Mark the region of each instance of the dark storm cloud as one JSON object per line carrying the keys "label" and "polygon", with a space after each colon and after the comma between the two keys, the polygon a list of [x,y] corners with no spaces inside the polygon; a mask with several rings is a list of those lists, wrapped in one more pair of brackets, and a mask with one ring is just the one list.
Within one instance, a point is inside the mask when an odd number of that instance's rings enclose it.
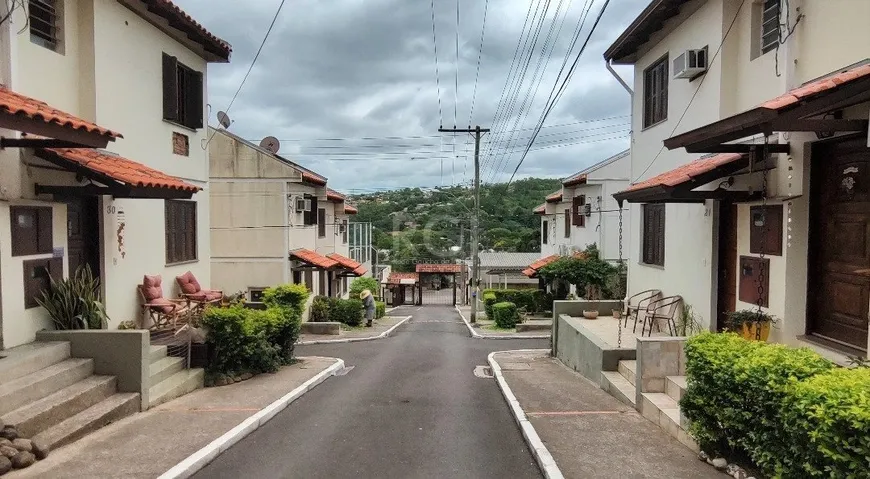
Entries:
{"label": "dark storm cloud", "polygon": [[[441,109],[439,113],[435,76],[430,3],[425,0],[288,0],[258,61],[230,112],[233,131],[254,141],[271,134],[282,140],[281,152],[327,176],[332,187],[346,191],[395,186],[429,186],[470,180],[471,171],[464,136],[395,140],[325,142],[311,139],[436,135],[440,124],[467,126],[475,82],[484,0],[460,2],[459,91],[455,92],[456,28],[456,1],[435,1]],[[612,0],[568,87],[517,175],[564,177],[627,147],[627,139],[612,139],[627,121],[627,117],[603,123],[575,123],[586,120],[629,114],[629,96],[605,69],[601,54],[649,0]],[[233,63],[209,67],[209,95],[212,124],[217,111],[225,109],[247,70],[280,0],[175,0],[209,30],[233,44]],[[562,13],[570,2],[567,18],[557,38],[551,61],[541,71],[543,78],[534,101],[520,114],[519,108],[531,83],[550,22],[546,21],[512,115],[506,115],[508,101],[503,101],[496,128],[484,144],[482,177],[505,181],[515,169],[530,131],[507,132],[503,130],[531,128],[537,123],[586,0],[564,0]],[[490,0],[472,122],[492,127],[529,7],[530,0]],[[595,1],[581,39],[584,38],[604,0]],[[559,2],[552,1],[551,14]]]}

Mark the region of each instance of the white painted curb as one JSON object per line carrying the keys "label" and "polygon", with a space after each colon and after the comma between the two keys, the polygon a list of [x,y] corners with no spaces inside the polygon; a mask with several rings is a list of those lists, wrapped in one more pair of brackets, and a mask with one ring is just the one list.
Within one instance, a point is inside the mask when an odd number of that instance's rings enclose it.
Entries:
{"label": "white painted curb", "polygon": [[488,355],[488,362],[498,385],[515,418],[522,432],[524,439],[531,450],[545,478],[550,479],[565,479],[554,459],[538,435],[533,426],[527,418],[518,401],[504,378],[500,367],[494,358],[494,354],[518,352],[545,353],[549,355],[550,351],[546,349],[527,349],[521,350],[493,352]]}
{"label": "white painted curb", "polygon": [[478,333],[473,327],[469,321],[463,314],[459,306],[455,306],[455,308],[470,332],[473,338],[479,339],[506,340],[533,339],[550,339],[550,334],[544,335],[508,336],[506,335],[486,335]]}
{"label": "white painted curb", "polygon": [[394,330],[409,320],[413,317],[409,315],[387,330],[380,334],[375,336],[327,340],[317,340],[297,342],[297,346],[305,345],[326,344],[331,344],[346,343],[366,341],[381,339],[389,337]]}
{"label": "white painted curb", "polygon": [[346,363],[341,359],[335,359],[335,363],[307,381],[251,416],[235,427],[188,457],[157,478],[160,479],[185,479],[191,476],[203,468],[221,454],[245,437],[273,418],[278,413],[301,396],[344,368]]}

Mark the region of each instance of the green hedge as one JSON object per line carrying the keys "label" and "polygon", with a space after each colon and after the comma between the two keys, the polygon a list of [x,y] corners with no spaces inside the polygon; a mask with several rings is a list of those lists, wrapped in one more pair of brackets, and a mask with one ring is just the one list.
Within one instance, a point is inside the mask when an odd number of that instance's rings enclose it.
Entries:
{"label": "green hedge", "polygon": [[378,319],[383,318],[386,314],[386,302],[376,301],[376,305],[375,318]]}
{"label": "green hedge", "polygon": [[263,290],[263,302],[269,307],[287,307],[292,309],[300,316],[304,311],[305,305],[310,294],[306,286],[302,284],[285,284]]}
{"label": "green hedge", "polygon": [[235,305],[229,308],[208,307],[203,316],[202,323],[208,330],[207,341],[213,345],[215,355],[209,366],[209,372],[227,374],[275,372],[282,363],[281,347],[269,341],[269,333],[273,333],[272,323],[280,321],[275,315],[285,319],[283,310],[274,309],[262,311],[245,308],[241,305]]}
{"label": "green hedge", "polygon": [[497,326],[500,328],[508,329],[513,328],[520,322],[519,312],[516,304],[509,302],[500,302],[495,304],[492,306],[493,318]]}
{"label": "green hedge", "polygon": [[377,299],[379,296],[380,285],[377,279],[370,277],[356,277],[351,283],[349,292],[351,299],[359,299],[360,293],[364,290],[369,290]]}
{"label": "green hedge", "polygon": [[316,296],[312,302],[309,318],[310,322],[324,322],[329,321],[329,310],[330,302],[328,297],[324,296]]}
{"label": "green hedge", "polygon": [[329,303],[329,321],[338,322],[351,326],[358,326],[362,323],[364,316],[364,309],[363,302],[358,299],[345,299],[331,298]]}
{"label": "green hedge", "polygon": [[484,302],[488,294],[494,296],[493,303],[502,302],[511,302],[528,312],[533,313],[538,313],[551,310],[553,301],[552,295],[538,289],[488,289],[484,291]]}
{"label": "green hedge", "polygon": [[493,305],[497,302],[497,298],[495,294],[490,291],[485,291],[482,297],[484,308],[485,313],[488,319],[493,319]]}
{"label": "green hedge", "polygon": [[868,369],[839,369],[811,350],[745,340],[734,334],[705,333],[689,339],[686,347],[688,387],[680,403],[682,411],[691,422],[690,431],[704,449],[713,452],[746,456],[766,474],[775,477],[867,477],[867,459],[870,455],[870,373]]}

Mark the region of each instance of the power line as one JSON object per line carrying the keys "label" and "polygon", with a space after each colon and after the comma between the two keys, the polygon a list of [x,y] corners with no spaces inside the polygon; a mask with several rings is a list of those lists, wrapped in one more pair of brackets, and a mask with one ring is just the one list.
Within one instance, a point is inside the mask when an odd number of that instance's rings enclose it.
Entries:
{"label": "power line", "polygon": [[[475,79],[471,104],[469,114],[468,125],[472,124],[474,108],[476,99],[476,94],[479,77],[482,54],[484,44],[488,6],[488,0],[485,0],[484,7],[482,31],[481,29],[480,45],[478,51],[478,58]],[[466,141],[466,146],[468,145],[468,141]]]}
{"label": "power line", "polygon": [[435,65],[436,86],[438,102],[439,124],[443,124],[442,106],[440,94],[439,65],[438,67],[437,47],[436,26],[434,0],[431,0],[431,14],[432,22],[433,42],[433,46]]}

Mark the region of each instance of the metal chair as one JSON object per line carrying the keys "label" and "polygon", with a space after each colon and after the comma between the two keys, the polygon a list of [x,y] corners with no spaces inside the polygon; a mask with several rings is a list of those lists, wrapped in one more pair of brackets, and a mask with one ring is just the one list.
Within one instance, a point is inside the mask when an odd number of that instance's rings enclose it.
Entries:
{"label": "metal chair", "polygon": [[682,297],[677,295],[660,298],[648,304],[642,325],[641,336],[643,336],[648,318],[650,322],[650,328],[648,336],[651,336],[654,324],[661,333],[661,328],[657,320],[663,319],[667,320],[670,336],[676,336],[676,326],[674,318],[678,306],[682,301]]}
{"label": "metal chair", "polygon": [[636,326],[639,318],[638,317],[640,311],[645,311],[647,306],[651,302],[657,297],[661,295],[661,291],[656,289],[649,289],[636,294],[628,298],[625,305],[626,309],[623,327],[627,327],[627,323],[632,314],[634,317],[634,322],[633,333],[636,333]]}

